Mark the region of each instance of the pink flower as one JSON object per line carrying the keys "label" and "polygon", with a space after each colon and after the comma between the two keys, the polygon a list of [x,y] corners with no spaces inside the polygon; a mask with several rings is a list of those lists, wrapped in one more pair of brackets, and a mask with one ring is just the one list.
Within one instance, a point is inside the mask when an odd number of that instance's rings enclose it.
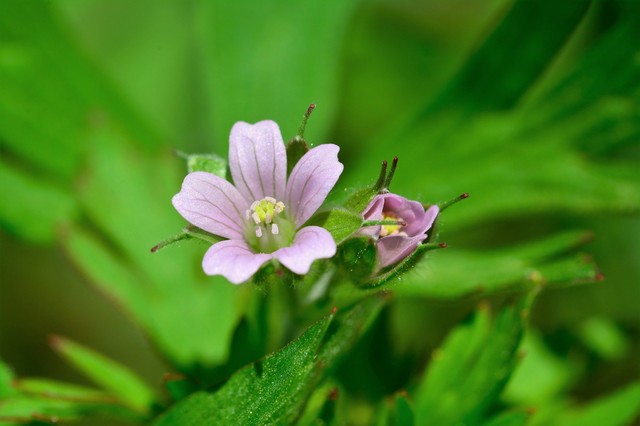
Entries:
{"label": "pink flower", "polygon": [[426,231],[430,229],[439,213],[438,205],[432,205],[426,212],[420,202],[410,200],[395,194],[388,193],[378,195],[372,200],[362,214],[365,221],[397,220],[398,224],[372,226],[363,228],[360,233],[372,236],[376,239],[378,266],[381,269],[399,262],[413,252],[423,240],[427,238]]}
{"label": "pink flower", "polygon": [[336,251],[336,245],[330,233],[323,228],[315,226],[301,227],[321,205],[337,181],[344,167],[337,159],[339,147],[332,144],[320,145],[307,152],[294,167],[287,182],[287,159],[285,146],[278,125],[272,121],[262,121],[253,125],[239,121],[233,126],[230,136],[229,163],[234,185],[219,177],[203,171],[187,174],[180,191],[172,200],[174,207],[190,223],[204,230],[227,239],[213,245],[206,253],[202,263],[205,273],[209,275],[222,275],[235,284],[245,282],[265,263],[274,259],[296,274],[306,274],[314,260],[332,257]]}

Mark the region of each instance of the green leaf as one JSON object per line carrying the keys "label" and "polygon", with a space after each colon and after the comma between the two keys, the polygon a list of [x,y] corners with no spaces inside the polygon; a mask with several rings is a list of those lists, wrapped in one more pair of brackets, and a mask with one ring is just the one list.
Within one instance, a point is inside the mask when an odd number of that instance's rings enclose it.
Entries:
{"label": "green leaf", "polygon": [[525,319],[529,312],[535,293],[531,293],[516,302],[506,306],[492,318],[488,309],[484,307],[478,310],[471,324],[460,325],[450,333],[442,347],[435,352],[416,394],[416,414],[417,424],[478,424],[485,416],[500,395],[512,372],[518,359],[517,350],[524,331]]}
{"label": "green leaf", "polygon": [[541,404],[557,398],[580,378],[581,368],[580,364],[573,360],[567,360],[555,355],[545,346],[541,336],[533,330],[529,330],[526,334],[519,350],[525,356],[516,368],[503,394],[503,399],[508,402],[522,405]]}
{"label": "green leaf", "polygon": [[10,395],[14,392],[12,385],[13,377],[13,373],[9,367],[4,363],[0,359],[0,399]]}
{"label": "green leaf", "polygon": [[[324,142],[338,111],[337,105],[339,94],[338,85],[341,60],[341,46],[359,0],[331,0],[322,4],[308,0],[287,4],[271,0],[250,5],[231,2],[198,2],[194,14],[203,24],[199,36],[208,42],[199,45],[206,77],[205,85],[209,108],[217,113],[207,117],[218,152],[226,152],[229,131],[235,121],[255,122],[267,118],[277,121],[286,140],[297,133],[300,113],[312,102],[318,105],[313,115],[313,123],[305,133],[305,140]],[[293,22],[304,23],[303,25],[288,25]],[[323,31],[330,26],[332,31]]]}
{"label": "green leaf", "polygon": [[620,426],[629,425],[640,416],[640,383],[636,382],[611,394],[593,401],[582,408],[578,410],[558,418],[558,425],[573,426],[598,426],[603,425]]}
{"label": "green leaf", "polygon": [[17,379],[14,384],[14,388],[19,392],[25,395],[38,396],[45,398],[57,399],[76,402],[98,402],[117,404],[118,400],[114,396],[99,390],[89,388],[82,386],[47,379],[33,378]]}
{"label": "green leaf", "polygon": [[57,228],[70,221],[76,215],[76,203],[68,192],[59,187],[28,174],[0,160],[0,197],[6,201],[0,204],[0,226],[14,234],[36,243],[49,243],[54,242]]}
{"label": "green leaf", "polygon": [[363,223],[363,219],[361,215],[345,209],[337,208],[324,212],[320,213],[314,216],[310,223],[314,225],[321,226],[328,230],[332,235],[337,245],[339,245],[358,230],[359,230]]}
{"label": "green leaf", "polygon": [[278,352],[267,357],[238,371],[224,386],[214,393],[204,392],[197,392],[179,403],[157,420],[156,426],[178,424],[186,426],[208,424],[243,424],[250,425],[291,423],[299,414],[310,392],[309,381],[317,365],[316,354],[334,315],[330,315],[309,328],[305,333]]}
{"label": "green leaf", "polygon": [[227,170],[227,163],[225,159],[215,154],[211,153],[212,154],[179,154],[184,158],[186,158],[188,171],[190,173],[197,171],[202,171],[211,173],[226,180]]}
{"label": "green leaf", "polygon": [[[162,354],[182,373],[189,374],[194,371],[213,368],[226,360],[232,332],[244,308],[235,302],[240,293],[239,287],[230,285],[223,277],[208,277],[200,269],[204,246],[197,244],[183,244],[177,249],[149,253],[149,249],[163,237],[176,230],[184,227],[184,221],[171,205],[171,198],[178,189],[184,175],[179,169],[179,161],[168,153],[133,148],[127,136],[114,123],[104,122],[88,135],[92,150],[88,159],[88,170],[80,190],[80,201],[84,212],[93,224],[93,232],[89,233],[81,227],[72,228],[63,242],[72,259],[100,290],[114,296],[128,314],[142,325]],[[189,229],[193,235],[199,231]]]}
{"label": "green leaf", "polygon": [[124,404],[141,413],[148,413],[155,400],[154,392],[133,373],[125,367],[96,352],[69,340],[57,336],[52,339],[52,347],[71,364],[88,377],[120,400]]}
{"label": "green leaf", "polygon": [[[590,5],[589,1],[583,0],[560,4],[550,0],[544,0],[533,2],[515,2],[499,24],[490,34],[481,47],[476,50],[468,59],[457,77],[453,79],[432,108],[444,108],[451,105],[458,106],[462,104],[474,111],[486,109],[505,109],[513,106],[518,100],[540,77],[549,64],[563,47],[585,15]],[[548,31],[539,31],[530,16],[548,16],[550,26]],[[507,54],[510,59],[511,72],[505,72],[503,59]]]}
{"label": "green leaf", "polygon": [[521,410],[522,411],[510,411],[499,414],[492,418],[486,422],[482,423],[482,426],[525,426],[528,422],[534,412],[525,411]]}
{"label": "green leaf", "polygon": [[630,346],[629,340],[616,324],[611,320],[605,317],[593,317],[584,321],[578,328],[578,334],[583,342],[598,355],[607,360],[616,360],[622,358],[629,352]]}
{"label": "green leaf", "polygon": [[600,280],[600,273],[591,259],[582,256],[564,257],[566,253],[585,243],[591,238],[590,233],[580,232],[566,232],[535,242],[497,249],[465,250],[452,247],[432,253],[428,261],[420,263],[409,273],[402,276],[402,285],[393,288],[400,294],[404,295],[452,298],[471,293],[491,293],[511,288],[528,288],[533,283],[543,283],[549,286],[568,285]]}
{"label": "green leaf", "polygon": [[375,296],[367,298],[345,313],[334,319],[334,313],[313,325],[298,338],[279,351],[238,371],[221,388],[214,392],[199,392],[178,403],[157,421],[155,425],[198,425],[205,421],[209,424],[245,424],[249,425],[270,424],[290,424],[301,415],[305,404],[320,380],[332,370],[343,354],[350,350],[372,322],[387,298]]}

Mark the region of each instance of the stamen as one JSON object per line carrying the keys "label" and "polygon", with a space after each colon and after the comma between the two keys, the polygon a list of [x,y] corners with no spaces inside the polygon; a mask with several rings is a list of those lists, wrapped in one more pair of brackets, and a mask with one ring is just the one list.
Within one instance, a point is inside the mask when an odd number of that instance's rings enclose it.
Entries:
{"label": "stamen", "polygon": [[271,227],[271,231],[273,235],[277,235],[279,233],[279,229],[277,224],[273,223]]}
{"label": "stamen", "polygon": [[247,209],[245,213],[246,214],[246,218],[247,220],[251,218],[251,210],[249,209]]}
{"label": "stamen", "polygon": [[262,232],[262,228],[260,226],[256,226],[255,231],[256,237],[261,238],[263,234]]}
{"label": "stamen", "polygon": [[277,202],[277,200],[275,198],[271,197],[266,197],[263,199],[273,204],[276,204]]}
{"label": "stamen", "polygon": [[285,207],[284,203],[280,201],[280,202],[275,203],[275,207],[274,209],[276,213],[277,214],[281,213],[284,209]]}
{"label": "stamen", "polygon": [[250,209],[254,212],[260,203],[259,201],[255,201],[251,204]]}
{"label": "stamen", "polygon": [[256,224],[260,224],[260,218],[257,212],[253,212],[251,216]]}
{"label": "stamen", "polygon": [[270,224],[272,222],[273,216],[271,213],[266,213],[265,218],[265,222],[266,224]]}

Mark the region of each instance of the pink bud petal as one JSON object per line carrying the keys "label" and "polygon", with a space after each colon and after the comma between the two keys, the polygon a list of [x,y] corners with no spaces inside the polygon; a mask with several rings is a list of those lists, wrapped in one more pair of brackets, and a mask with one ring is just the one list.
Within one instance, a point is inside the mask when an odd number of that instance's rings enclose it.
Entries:
{"label": "pink bud petal", "polygon": [[410,237],[403,235],[391,235],[379,239],[377,243],[379,268],[384,268],[398,262],[406,257],[416,249],[419,243],[423,241],[428,236],[425,234],[421,234],[421,235]]}

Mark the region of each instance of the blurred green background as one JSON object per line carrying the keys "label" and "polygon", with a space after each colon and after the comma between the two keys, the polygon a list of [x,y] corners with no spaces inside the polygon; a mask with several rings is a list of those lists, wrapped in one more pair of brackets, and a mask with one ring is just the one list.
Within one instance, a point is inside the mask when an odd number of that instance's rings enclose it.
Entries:
{"label": "blurred green background", "polygon": [[[47,346],[48,334],[66,335],[127,364],[157,388],[169,365],[213,365],[226,359],[228,338],[242,311],[243,293],[220,278],[203,278],[198,265],[205,246],[188,242],[151,257],[148,248],[180,228],[182,221],[169,202],[186,170],[172,151],[227,153],[229,130],[235,121],[276,120],[286,138],[292,137],[309,102],[317,103],[305,137],[312,143],[335,142],[346,169],[337,189],[359,187],[375,179],[381,159],[401,158],[392,189],[409,198],[438,203],[468,191],[472,196],[443,216],[439,238],[450,245],[393,288],[399,295],[360,351],[383,345],[387,350],[369,363],[398,362],[366,379],[344,380],[373,400],[405,386],[450,328],[467,316],[479,300],[497,298],[515,291],[512,284],[539,272],[549,284],[533,310],[531,347],[540,347],[542,362],[529,377],[548,371],[553,378],[541,384],[539,394],[515,385],[506,399],[534,403],[560,394],[581,402],[609,392],[639,377],[640,291],[640,7],[636,1],[379,0],[279,1],[162,1],[86,0],[46,1],[3,0],[0,7],[0,356],[22,376],[44,376],[82,382]],[[193,328],[201,330],[177,343],[173,339]],[[215,335],[214,342],[205,348],[202,339]]]}

